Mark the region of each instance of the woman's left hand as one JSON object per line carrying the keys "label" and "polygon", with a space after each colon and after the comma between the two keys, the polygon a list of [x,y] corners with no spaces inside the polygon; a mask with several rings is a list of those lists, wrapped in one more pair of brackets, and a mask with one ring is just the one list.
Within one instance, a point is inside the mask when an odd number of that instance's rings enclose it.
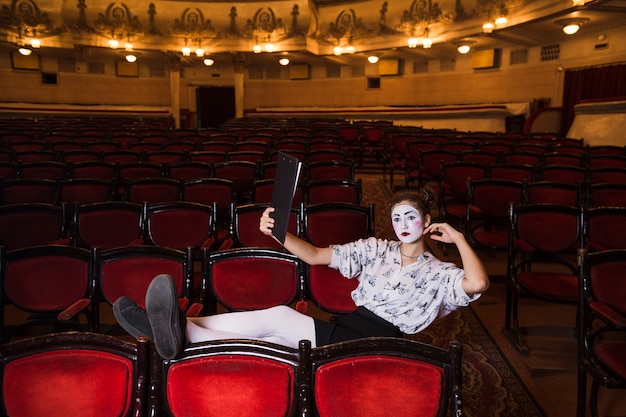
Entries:
{"label": "woman's left hand", "polygon": [[455,243],[459,238],[463,238],[463,234],[458,231],[453,227],[446,223],[433,223],[424,229],[424,233],[429,235],[432,240],[439,241],[445,243]]}

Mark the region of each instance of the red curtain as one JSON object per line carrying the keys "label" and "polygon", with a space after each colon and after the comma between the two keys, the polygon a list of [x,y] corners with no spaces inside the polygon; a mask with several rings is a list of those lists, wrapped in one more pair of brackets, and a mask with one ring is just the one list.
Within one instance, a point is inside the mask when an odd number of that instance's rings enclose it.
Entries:
{"label": "red curtain", "polygon": [[561,130],[565,135],[575,118],[574,106],[582,100],[593,99],[597,99],[626,96],[626,64],[619,64],[606,66],[568,70],[565,73],[564,83],[562,123]]}

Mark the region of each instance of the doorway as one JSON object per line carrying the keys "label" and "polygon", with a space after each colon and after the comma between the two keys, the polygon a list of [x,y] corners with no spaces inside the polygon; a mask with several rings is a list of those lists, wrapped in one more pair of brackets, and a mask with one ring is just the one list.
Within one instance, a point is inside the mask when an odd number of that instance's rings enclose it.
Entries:
{"label": "doorway", "polygon": [[234,87],[222,87],[210,86],[208,87],[198,87],[196,94],[197,122],[198,128],[219,127],[229,120],[235,117],[236,113],[235,102],[235,91]]}

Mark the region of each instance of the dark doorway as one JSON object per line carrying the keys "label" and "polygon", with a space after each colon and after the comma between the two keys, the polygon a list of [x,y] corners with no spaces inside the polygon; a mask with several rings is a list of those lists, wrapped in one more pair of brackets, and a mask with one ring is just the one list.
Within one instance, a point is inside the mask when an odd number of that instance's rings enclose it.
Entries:
{"label": "dark doorway", "polygon": [[235,108],[235,91],[234,87],[199,87],[196,92],[197,122],[199,128],[214,127],[219,127],[228,120],[234,118],[236,113]]}

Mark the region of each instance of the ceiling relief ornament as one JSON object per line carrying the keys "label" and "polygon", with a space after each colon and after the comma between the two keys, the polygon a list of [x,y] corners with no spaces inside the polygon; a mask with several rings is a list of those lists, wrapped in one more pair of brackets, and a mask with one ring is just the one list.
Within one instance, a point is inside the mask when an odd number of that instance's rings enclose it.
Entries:
{"label": "ceiling relief ornament", "polygon": [[45,35],[57,34],[63,32],[63,28],[54,28],[52,22],[47,13],[42,12],[34,0],[13,0],[10,5],[3,5],[0,14],[0,27],[4,28],[17,33],[17,38],[34,37]]}
{"label": "ceiling relief ornament", "polygon": [[340,46],[345,46],[351,44],[354,39],[358,39],[368,37],[374,34],[374,32],[366,27],[362,20],[358,18],[354,9],[343,9],[337,16],[334,22],[330,22],[328,30],[321,38],[326,42]]}
{"label": "ceiling relief ornament", "polygon": [[252,19],[248,19],[242,31],[242,37],[260,40],[258,41],[278,42],[285,39],[288,35],[288,30],[281,18],[276,17],[272,8],[261,8],[257,10]]}
{"label": "ceiling relief ornament", "polygon": [[123,3],[110,3],[107,7],[104,13],[99,13],[97,19],[94,23],[94,27],[96,31],[106,36],[119,39],[126,38],[133,35],[143,34],[143,29],[138,17],[133,15],[127,5]]}
{"label": "ceiling relief ornament", "polygon": [[219,35],[212,24],[210,19],[205,19],[203,12],[198,8],[187,8],[182,12],[180,19],[175,19],[171,31],[171,35],[192,39],[210,39],[215,38]]}
{"label": "ceiling relief ornament", "polygon": [[[428,0],[414,0],[409,9],[404,10],[398,30],[405,33],[410,36],[414,36],[420,34],[428,34],[428,28],[450,22],[455,19],[455,15],[441,7],[439,3]],[[459,9],[463,8],[461,0],[456,0],[455,8]]]}

